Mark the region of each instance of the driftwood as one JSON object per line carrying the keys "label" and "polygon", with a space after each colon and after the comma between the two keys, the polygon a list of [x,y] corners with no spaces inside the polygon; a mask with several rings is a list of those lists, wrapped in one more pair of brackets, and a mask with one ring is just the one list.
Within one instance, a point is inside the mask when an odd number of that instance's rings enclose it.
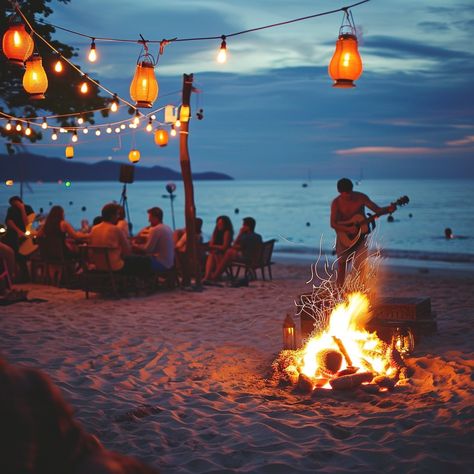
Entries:
{"label": "driftwood", "polygon": [[373,378],[373,374],[370,372],[363,372],[350,375],[346,375],[332,379],[329,383],[333,389],[338,390],[350,389],[355,388],[365,382],[371,382]]}

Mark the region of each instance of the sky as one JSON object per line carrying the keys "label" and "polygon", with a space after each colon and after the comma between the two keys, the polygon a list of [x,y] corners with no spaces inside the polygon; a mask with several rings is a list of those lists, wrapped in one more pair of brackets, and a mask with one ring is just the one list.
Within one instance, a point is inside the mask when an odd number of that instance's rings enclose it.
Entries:
{"label": "sky", "polygon": [[[471,88],[474,67],[471,32],[474,25],[474,4],[466,0],[371,1],[351,9],[359,36],[359,49],[365,69],[353,89],[335,89],[327,72],[343,16],[342,12],[228,38],[229,58],[224,65],[215,62],[220,40],[172,43],[166,47],[155,71],[161,89],[152,110],[168,104],[179,105],[183,74],[194,73],[194,86],[201,92],[192,95],[189,146],[192,171],[216,171],[226,173],[237,179],[336,178],[343,176],[373,178],[474,178],[474,95]],[[177,2],[106,0],[73,0],[68,4],[51,2],[54,13],[46,21],[95,37],[138,39],[140,33],[146,40],[218,36],[337,9],[355,2],[334,0],[259,0],[181,0]],[[179,144],[176,138],[165,148],[158,148],[143,124],[135,132],[128,128],[118,135],[80,136],[75,148],[75,160],[89,162],[108,160],[126,163],[130,149],[135,146],[141,153],[140,166],[160,165],[179,170]],[[140,48],[138,44],[96,41],[99,58],[93,65],[86,60],[91,40],[57,30],[57,38],[77,48],[78,55],[74,62],[109,89],[130,101],[129,90]],[[66,135],[55,144],[47,137],[40,145],[28,146],[30,152],[47,156],[64,156],[64,146],[70,142]],[[204,120],[193,118],[200,107],[204,113]],[[98,124],[117,119],[109,115],[108,119],[97,118]],[[157,45],[150,45],[150,51],[156,55]],[[163,122],[163,113],[159,112],[156,119]]]}

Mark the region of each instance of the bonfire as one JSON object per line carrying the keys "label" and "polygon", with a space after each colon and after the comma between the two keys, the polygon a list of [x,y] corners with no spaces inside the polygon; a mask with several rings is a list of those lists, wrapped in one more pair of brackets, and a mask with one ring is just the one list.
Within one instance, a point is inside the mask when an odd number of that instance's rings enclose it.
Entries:
{"label": "bonfire", "polygon": [[[361,386],[364,390],[374,393],[390,390],[410,377],[409,370],[404,361],[399,339],[394,337],[388,342],[380,339],[376,333],[367,330],[366,326],[371,317],[368,289],[350,292],[343,299],[340,292],[334,291],[331,281],[325,281],[323,285],[314,288],[313,293],[305,305],[310,306],[315,318],[315,329],[301,348],[283,350],[272,365],[274,379],[279,383],[292,385],[304,392],[311,392],[317,388],[338,390],[355,388]],[[352,287],[361,286],[360,281],[352,282]]]}

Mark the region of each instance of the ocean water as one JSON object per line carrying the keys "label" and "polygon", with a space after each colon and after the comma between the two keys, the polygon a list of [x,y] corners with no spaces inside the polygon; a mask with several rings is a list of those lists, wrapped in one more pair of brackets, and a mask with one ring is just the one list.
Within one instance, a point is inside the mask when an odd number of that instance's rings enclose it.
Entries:
{"label": "ocean water", "polygon": [[[314,180],[305,182],[296,180],[283,180],[237,181],[195,181],[194,188],[197,215],[204,219],[204,235],[211,236],[217,215],[229,215],[237,232],[244,216],[253,216],[257,221],[257,231],[266,239],[277,238],[276,251],[298,254],[318,254],[320,247],[324,253],[330,253],[334,242],[334,233],[329,225],[330,203],[337,194],[335,180]],[[374,241],[391,257],[462,262],[474,262],[474,182],[469,180],[363,180],[354,189],[367,194],[382,207],[406,194],[410,200],[409,204],[398,209],[394,214],[395,222],[389,223],[386,215],[377,220]],[[123,186],[120,182],[76,182],[69,187],[56,183],[34,183],[24,188],[24,201],[32,206],[37,213],[42,208],[46,213],[52,204],[64,206],[67,220],[77,228],[83,218],[91,221],[98,215],[103,204],[114,200],[120,202]],[[126,192],[130,218],[134,232],[147,225],[147,208],[154,206],[163,207],[165,222],[173,226],[170,198],[165,188],[167,182],[135,182],[127,186]],[[176,182],[174,205],[175,227],[184,227],[184,191],[182,182]],[[19,185],[0,187],[0,223],[4,219],[9,197],[19,193]],[[449,241],[444,238],[445,227],[451,227],[456,238]]]}

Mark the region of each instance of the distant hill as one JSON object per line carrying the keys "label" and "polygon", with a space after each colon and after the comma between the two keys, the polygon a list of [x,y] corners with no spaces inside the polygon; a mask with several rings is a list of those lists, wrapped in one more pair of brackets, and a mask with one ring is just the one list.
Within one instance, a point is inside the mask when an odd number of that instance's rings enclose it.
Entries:
{"label": "distant hill", "polygon": [[[78,162],[26,153],[18,153],[12,156],[0,154],[0,180],[12,179],[18,181],[34,182],[38,181],[47,182],[55,182],[59,180],[69,179],[75,181],[119,181],[121,163],[109,161],[103,161],[91,164]],[[182,179],[181,172],[159,166],[148,167],[135,165],[134,179],[138,181],[171,180],[178,181]],[[193,180],[231,180],[235,179],[225,173],[209,172],[193,173]]]}

